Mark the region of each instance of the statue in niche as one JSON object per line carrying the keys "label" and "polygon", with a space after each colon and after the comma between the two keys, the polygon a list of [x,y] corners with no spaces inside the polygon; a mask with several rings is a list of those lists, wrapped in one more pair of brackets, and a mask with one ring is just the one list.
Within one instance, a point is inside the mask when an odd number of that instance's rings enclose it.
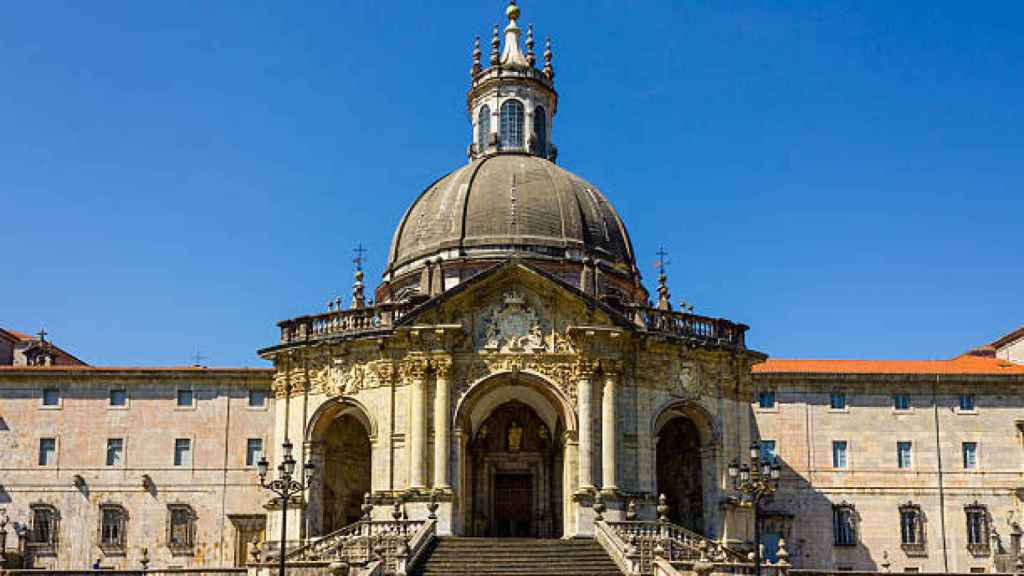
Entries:
{"label": "statue in niche", "polygon": [[541,425],[538,430],[538,434],[542,442],[547,443],[550,441],[548,430],[546,425]]}
{"label": "statue in niche", "polygon": [[523,432],[522,428],[517,421],[513,420],[508,431],[508,448],[510,452],[516,452],[520,451]]}
{"label": "statue in niche", "polygon": [[481,428],[478,433],[478,440],[481,442],[485,441],[489,433],[487,424],[484,424]]}

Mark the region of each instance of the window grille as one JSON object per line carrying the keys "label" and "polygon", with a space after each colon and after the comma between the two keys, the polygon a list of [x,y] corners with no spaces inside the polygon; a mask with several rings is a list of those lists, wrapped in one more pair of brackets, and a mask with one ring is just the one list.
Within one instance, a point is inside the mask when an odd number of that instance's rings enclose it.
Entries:
{"label": "window grille", "polygon": [[100,508],[100,547],[107,553],[124,553],[126,545],[127,512],[122,506],[115,504],[102,504]]}
{"label": "window grille", "polygon": [[545,110],[542,106],[537,106],[534,111],[533,118],[533,128],[535,140],[535,152],[541,156],[547,156],[547,119]]}
{"label": "window grille", "polygon": [[477,129],[477,146],[479,151],[482,152],[486,150],[488,146],[488,140],[491,130],[491,111],[488,105],[484,105],[478,110]]}
{"label": "window grille", "polygon": [[501,105],[500,112],[501,142],[502,149],[522,149],[524,145],[523,139],[524,117],[524,108],[522,103],[517,100],[508,100]]}
{"label": "window grille", "polygon": [[852,505],[844,501],[843,503],[833,506],[834,545],[838,546],[854,546],[856,542],[855,509]]}
{"label": "window grille", "polygon": [[169,504],[168,509],[168,532],[167,536],[168,546],[176,553],[189,553],[193,550],[195,539],[195,513],[190,506],[183,504]]}

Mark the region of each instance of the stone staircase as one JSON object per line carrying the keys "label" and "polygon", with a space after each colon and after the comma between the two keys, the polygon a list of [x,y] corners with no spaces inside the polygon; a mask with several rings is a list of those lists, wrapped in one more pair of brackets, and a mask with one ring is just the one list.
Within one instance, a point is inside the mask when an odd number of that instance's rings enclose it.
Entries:
{"label": "stone staircase", "polygon": [[602,547],[595,540],[573,540],[441,537],[437,539],[423,562],[411,571],[412,576],[470,575],[477,576],[527,576],[531,575],[564,576],[622,576],[621,572]]}

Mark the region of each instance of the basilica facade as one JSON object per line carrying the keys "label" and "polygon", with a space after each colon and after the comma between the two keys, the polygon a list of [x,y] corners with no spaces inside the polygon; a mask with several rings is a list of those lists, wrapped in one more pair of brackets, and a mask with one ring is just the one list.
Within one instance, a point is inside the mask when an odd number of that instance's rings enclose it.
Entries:
{"label": "basilica facade", "polygon": [[601,521],[657,518],[738,550],[750,550],[755,532],[751,507],[739,496],[728,473],[731,464],[748,461],[752,443],[781,468],[779,492],[764,504],[758,531],[773,562],[783,539],[795,568],[961,572],[1005,570],[1019,557],[1024,469],[1024,330],[947,361],[897,362],[774,360],[746,346],[746,324],[673,308],[663,270],[652,296],[644,286],[626,226],[599,188],[557,164],[555,67],[550,39],[540,46],[513,1],[507,8],[505,26],[473,49],[467,100],[467,161],[426,187],[403,215],[394,234],[380,283],[369,295],[358,269],[350,301],[279,322],[279,338],[258,352],[272,369],[94,368],[39,339],[9,331],[9,365],[0,367],[0,505],[10,520],[7,552],[36,567],[79,568],[87,565],[189,567],[244,565],[254,549],[273,550],[282,526],[282,505],[257,486],[256,464],[262,455],[277,463],[276,447],[288,442],[317,472],[311,490],[288,507],[285,542],[294,549],[371,518],[436,519],[437,536],[593,539]]}

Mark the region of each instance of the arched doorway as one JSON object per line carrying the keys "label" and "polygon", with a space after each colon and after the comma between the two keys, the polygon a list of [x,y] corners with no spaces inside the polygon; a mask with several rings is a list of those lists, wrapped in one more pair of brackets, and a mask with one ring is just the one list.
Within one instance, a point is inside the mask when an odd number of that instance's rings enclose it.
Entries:
{"label": "arched doorway", "polygon": [[469,503],[469,534],[477,536],[504,537],[559,537],[562,533],[562,491],[563,453],[560,439],[563,431],[560,422],[553,431],[529,405],[513,400],[496,407],[477,430],[467,447],[471,497]]}
{"label": "arched doorway", "polygon": [[560,537],[574,532],[573,502],[567,489],[575,484],[574,467],[564,464],[575,459],[576,417],[571,399],[560,389],[540,375],[523,371],[494,374],[472,384],[455,409],[454,427],[459,443],[457,462],[458,512],[454,527],[456,533],[468,536],[507,536]]}
{"label": "arched doorway", "polygon": [[658,435],[656,450],[656,459],[657,465],[656,476],[658,491],[666,496],[669,509],[668,516],[671,521],[702,534],[705,530],[702,480],[701,439],[697,426],[689,417],[677,416],[665,423]]}
{"label": "arched doorway", "polygon": [[368,432],[355,416],[345,414],[333,420],[322,437],[323,463],[323,473],[320,483],[322,509],[321,531],[326,534],[359,520],[363,495],[371,490],[371,447]]}

